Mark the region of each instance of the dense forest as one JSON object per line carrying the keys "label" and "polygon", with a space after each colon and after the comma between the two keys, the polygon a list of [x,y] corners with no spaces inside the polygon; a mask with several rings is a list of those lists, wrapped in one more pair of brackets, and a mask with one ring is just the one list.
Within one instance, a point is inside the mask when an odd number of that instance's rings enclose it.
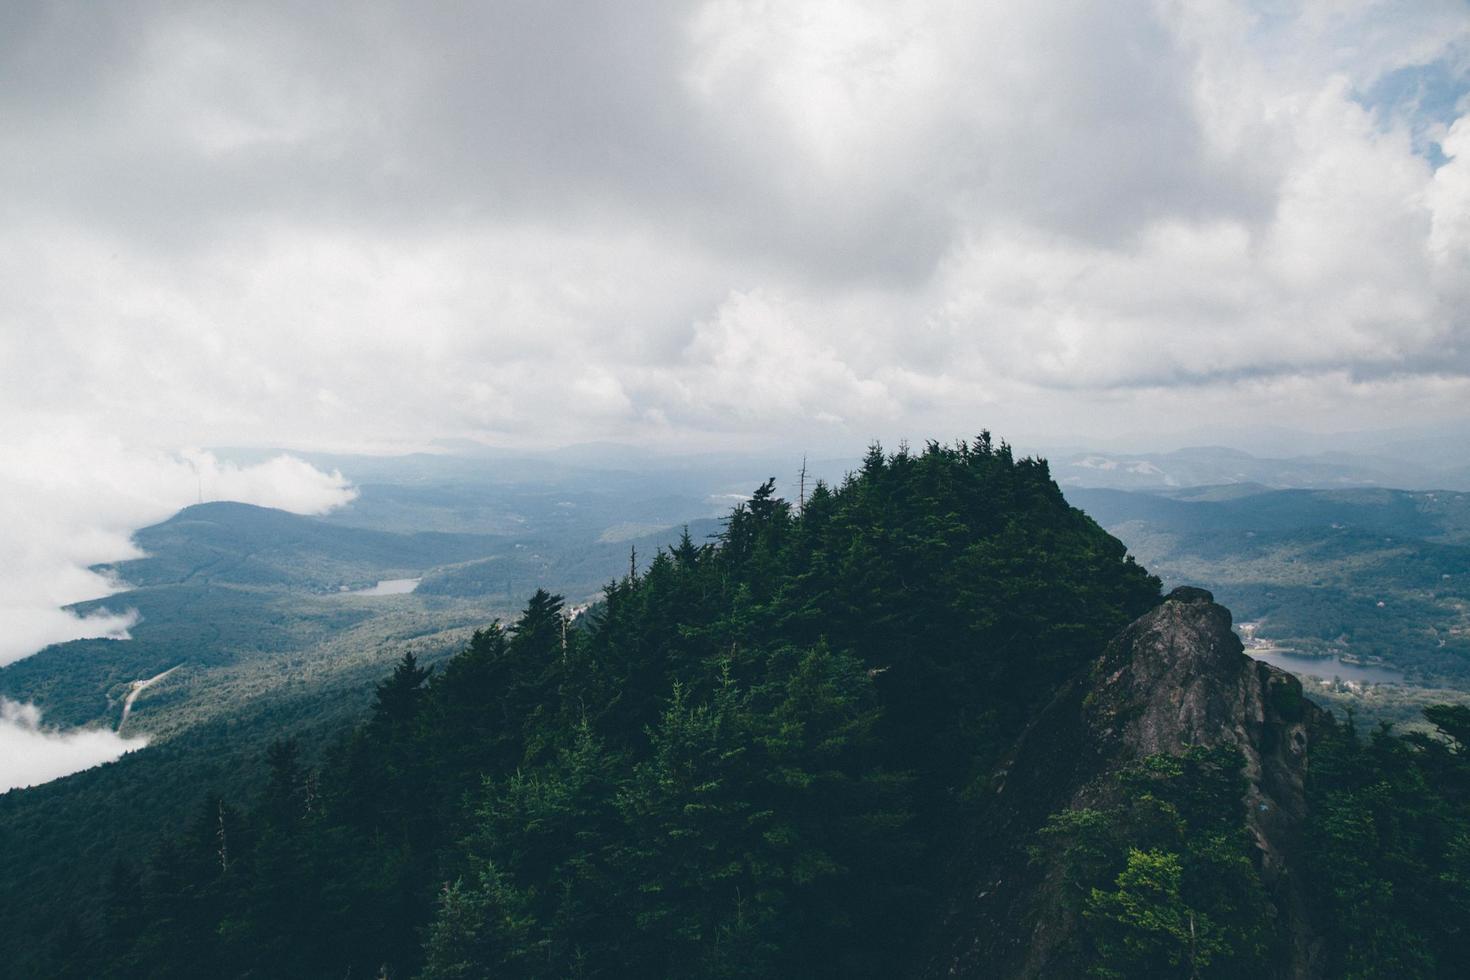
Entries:
{"label": "dense forest", "polygon": [[[601,604],[572,621],[559,597],[538,591],[513,625],[488,624],[456,655],[431,670],[408,653],[379,685],[368,718],[326,747],[282,740],[269,748],[267,786],[255,798],[208,797],[183,836],[165,836],[151,852],[105,870],[99,917],[60,916],[34,967],[46,975],[78,977],[894,976],[912,973],[963,835],[972,835],[998,760],[1061,683],[1088,665],[1117,630],[1160,602],[1159,584],[1092,520],[1065,502],[1042,460],[1020,459],[985,434],[971,443],[886,455],[878,448],[838,487],[819,484],[793,506],[766,484],[731,513],[714,543],[681,542],[607,587]],[[1430,712],[1442,737],[1358,736],[1350,724],[1332,727],[1315,774],[1307,862],[1335,972],[1347,976],[1449,976],[1467,952],[1461,926],[1470,903],[1470,720],[1463,708]],[[1066,851],[1099,976],[1241,976],[1270,955],[1272,929],[1245,841],[1239,758],[1200,752],[1139,763],[1111,810],[1058,815],[1035,845]]]}
{"label": "dense forest", "polygon": [[[1413,732],[1399,738],[1385,725],[1362,737],[1351,722],[1327,724],[1314,745],[1308,795],[1310,808],[1297,861],[1309,907],[1302,910],[1317,938],[1316,975],[1351,979],[1461,977],[1470,952],[1465,925],[1470,907],[1470,708],[1437,705],[1425,712],[1438,737]],[[1233,749],[1193,747],[1181,755],[1153,755],[1120,772],[1109,804],[1054,813],[1031,847],[1039,859],[1047,851],[1059,853],[1066,880],[1061,892],[1081,917],[1080,944],[1093,976],[1109,978],[1272,976],[1288,956],[1277,918],[1263,887],[1246,829],[1241,755]]]}

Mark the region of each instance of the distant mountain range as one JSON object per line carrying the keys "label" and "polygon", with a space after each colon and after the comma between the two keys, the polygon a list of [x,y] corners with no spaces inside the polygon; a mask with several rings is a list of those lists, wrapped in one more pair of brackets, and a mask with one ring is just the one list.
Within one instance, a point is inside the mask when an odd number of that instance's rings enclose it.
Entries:
{"label": "distant mountain range", "polygon": [[[660,454],[633,446],[599,443],[538,452],[454,446],[451,452],[386,457],[298,453],[318,467],[338,470],[366,492],[357,501],[326,518],[334,523],[395,530],[437,530],[505,534],[524,533],[526,517],[544,531],[562,523],[582,531],[589,521],[667,525],[718,514],[768,476],[777,478],[777,493],[795,501],[801,494],[802,452]],[[1327,489],[1355,487],[1470,491],[1470,451],[1452,439],[1408,439],[1392,444],[1373,443],[1308,452],[1272,452],[1249,442],[1254,452],[1223,445],[1203,445],[1163,451],[1130,452],[1089,446],[1016,445],[1016,454],[1045,456],[1059,486],[1143,490],[1251,484],[1280,489]],[[834,486],[861,466],[861,454],[810,453],[805,457],[807,491],[820,479]],[[218,449],[219,455],[239,461],[266,459],[278,450]],[[561,506],[561,513],[547,513],[548,506]],[[567,513],[573,503],[581,513]]]}
{"label": "distant mountain range", "polygon": [[1337,452],[1282,458],[1268,458],[1225,447],[1197,447],[1162,453],[1125,454],[1084,451],[1050,458],[1053,476],[1062,487],[1095,487],[1129,490],[1144,490],[1237,484],[1258,484],[1266,487],[1318,489],[1373,486],[1417,490],[1470,490],[1470,466],[1458,461],[1439,467],[1391,457]]}
{"label": "distant mountain range", "polygon": [[[1275,489],[1245,483],[1147,492],[1068,487],[1066,496],[1126,544],[1134,556],[1169,585],[1197,585],[1211,589],[1264,646],[1281,652],[1331,658],[1320,663],[1380,664],[1404,670],[1404,678],[1414,687],[1470,687],[1470,494],[1447,491],[1408,491],[1377,488]],[[1419,697],[1406,689],[1399,699]],[[1376,706],[1354,705],[1372,713]]]}

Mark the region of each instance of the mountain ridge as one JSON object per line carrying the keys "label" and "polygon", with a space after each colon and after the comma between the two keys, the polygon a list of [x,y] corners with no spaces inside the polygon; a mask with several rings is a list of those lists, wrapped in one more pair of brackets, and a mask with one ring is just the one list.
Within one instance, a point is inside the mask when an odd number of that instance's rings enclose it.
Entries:
{"label": "mountain ridge", "polygon": [[[122,857],[71,934],[14,879],[0,899],[24,926],[0,938],[0,957],[38,975],[90,977],[379,975],[445,980],[475,976],[886,977],[903,975],[1165,977],[1440,976],[1466,958],[1455,916],[1470,903],[1470,797],[1470,711],[1426,711],[1442,740],[1375,734],[1365,743],[1304,701],[1294,679],[1245,657],[1226,609],[1198,587],[1170,593],[1093,519],[1067,502],[1041,459],[1019,458],[985,434],[973,443],[871,454],[839,487],[817,483],[798,510],[767,481],[736,505],[710,543],[684,535],[645,566],[629,564],[575,627],[563,598],[538,589],[514,623],[481,625],[456,653],[416,643],[375,687],[360,722],[313,746],[275,738],[253,765],[254,789],[228,778],[169,817],[183,827]],[[0,841],[22,853],[56,824],[29,802],[122,786],[118,776],[167,766],[171,778],[205,770],[179,738],[115,765],[0,801]],[[428,595],[391,598],[403,615],[450,600]],[[86,820],[44,840],[84,839],[106,854]],[[370,599],[312,596],[312,604],[368,609]],[[21,935],[52,922],[49,947]],[[261,722],[294,720],[283,700]],[[474,590],[492,566],[463,568]],[[299,662],[290,650],[261,668]]]}

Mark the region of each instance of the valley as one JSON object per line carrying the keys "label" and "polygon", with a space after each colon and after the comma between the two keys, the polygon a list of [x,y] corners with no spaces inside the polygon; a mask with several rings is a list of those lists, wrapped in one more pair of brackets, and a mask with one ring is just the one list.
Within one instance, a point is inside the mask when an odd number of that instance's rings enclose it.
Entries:
{"label": "valley", "polygon": [[1273,489],[1249,483],[1141,491],[1071,487],[1068,499],[1091,514],[1169,585],[1191,584],[1210,588],[1236,616],[1236,627],[1251,654],[1299,675],[1311,696],[1338,711],[1354,710],[1362,721],[1421,725],[1419,709],[1434,702],[1470,703],[1470,494],[1446,491],[1408,491],[1377,488],[1325,489]]}
{"label": "valley", "polygon": [[[160,834],[178,829],[205,790],[242,797],[259,785],[265,746],[291,736],[321,747],[352,725],[371,700],[375,682],[407,651],[433,666],[463,647],[475,630],[513,617],[537,588],[554,588],[582,605],[598,598],[604,585],[678,541],[685,525],[701,543],[718,529],[721,507],[707,498],[729,486],[721,479],[564,466],[406,457],[336,459],[365,482],[352,505],[323,519],[223,501],[194,505],[134,536],[145,557],[105,568],[127,588],[74,609],[134,610],[139,617],[127,640],[88,639],[56,644],[0,669],[0,695],[41,709],[44,724],[65,730],[110,729],[148,743],[114,762],[23,791],[0,794],[0,850],[8,855],[8,873],[0,879],[0,916],[19,924],[57,895],[93,893],[95,875],[120,855],[146,853]],[[640,518],[635,534],[599,541],[622,513]]]}

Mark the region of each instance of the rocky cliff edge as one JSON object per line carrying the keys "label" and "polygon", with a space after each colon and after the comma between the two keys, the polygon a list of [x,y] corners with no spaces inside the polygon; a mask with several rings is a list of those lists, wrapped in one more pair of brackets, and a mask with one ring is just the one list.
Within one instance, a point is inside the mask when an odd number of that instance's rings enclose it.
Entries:
{"label": "rocky cliff edge", "polygon": [[1279,970],[1282,977],[1309,978],[1318,975],[1319,949],[1293,873],[1299,829],[1305,813],[1304,781],[1313,731],[1325,722],[1322,712],[1303,698],[1299,682],[1289,674],[1249,658],[1231,628],[1231,613],[1203,589],[1180,588],[1118,635],[1094,664],[1070,681],[1025,732],[1003,766],[969,836],[973,844],[957,862],[957,884],[922,971],[926,976],[1037,977],[1082,975],[1086,965],[1074,961],[1076,917],[1058,902],[1056,868],[1029,859],[1026,850],[1052,812],[1094,804],[1120,768],[1155,753],[1181,754],[1190,747],[1238,747],[1245,761],[1247,824],[1255,843],[1255,858],[1289,953]]}

